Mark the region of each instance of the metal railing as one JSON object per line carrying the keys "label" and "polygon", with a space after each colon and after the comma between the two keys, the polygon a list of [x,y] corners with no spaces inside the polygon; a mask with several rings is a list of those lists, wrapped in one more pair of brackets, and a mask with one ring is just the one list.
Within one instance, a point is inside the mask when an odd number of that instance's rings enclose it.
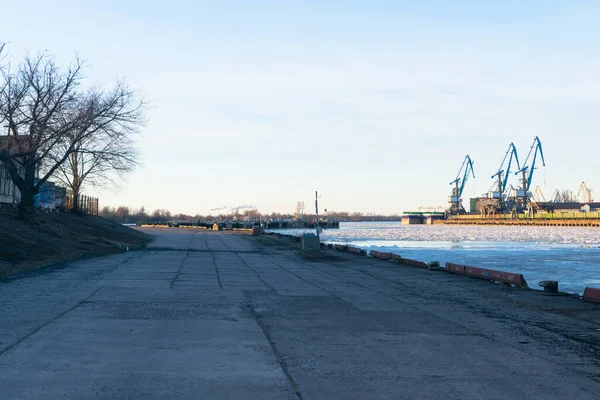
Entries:
{"label": "metal railing", "polygon": [[99,215],[99,199],[97,198],[85,195],[79,195],[75,197],[71,194],[66,196],[65,207],[65,211],[76,211],[84,214],[95,215]]}

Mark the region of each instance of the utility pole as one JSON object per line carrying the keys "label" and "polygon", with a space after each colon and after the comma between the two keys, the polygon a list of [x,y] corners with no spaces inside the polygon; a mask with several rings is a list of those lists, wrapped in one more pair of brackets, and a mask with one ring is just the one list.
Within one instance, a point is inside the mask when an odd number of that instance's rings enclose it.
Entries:
{"label": "utility pole", "polygon": [[318,208],[318,193],[319,192],[315,191],[315,200],[316,218],[316,234],[320,244],[320,241],[319,217]]}

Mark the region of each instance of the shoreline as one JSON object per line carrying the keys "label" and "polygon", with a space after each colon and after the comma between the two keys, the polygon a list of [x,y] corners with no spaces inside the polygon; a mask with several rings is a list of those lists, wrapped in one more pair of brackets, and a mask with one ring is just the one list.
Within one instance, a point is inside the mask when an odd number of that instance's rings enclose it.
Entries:
{"label": "shoreline", "polygon": [[[565,283],[565,279],[556,279],[556,271],[550,271],[544,276],[539,276],[539,271],[535,271],[527,268],[502,268],[486,262],[482,263],[483,265],[476,263],[465,262],[465,258],[455,257],[448,259],[429,257],[426,259],[416,253],[446,253],[453,249],[449,248],[443,250],[437,249],[417,248],[404,249],[396,247],[372,245],[365,246],[351,240],[346,241],[324,240],[320,243],[324,251],[334,249],[344,252],[354,250],[353,253],[357,254],[359,250],[366,255],[378,257],[377,254],[389,254],[388,259],[394,260],[398,258],[408,259],[426,265],[431,262],[438,263],[442,266],[449,264],[461,265],[473,268],[504,273],[514,275],[524,275],[530,282],[530,289],[539,292],[543,291],[543,287],[538,288],[538,283],[544,281],[552,280],[557,281],[559,290],[561,289],[561,283],[568,289],[560,292],[565,295],[582,296],[585,292],[586,288],[593,288],[599,286],[586,283],[582,280],[581,284],[572,283],[570,280]],[[300,236],[275,232],[267,232],[266,235],[291,239],[298,242],[302,241]],[[572,245],[566,244],[573,250],[579,250],[584,248],[591,249],[595,249],[599,246],[588,246]],[[481,252],[486,252],[486,249],[481,249]],[[521,242],[515,242],[516,245]]]}

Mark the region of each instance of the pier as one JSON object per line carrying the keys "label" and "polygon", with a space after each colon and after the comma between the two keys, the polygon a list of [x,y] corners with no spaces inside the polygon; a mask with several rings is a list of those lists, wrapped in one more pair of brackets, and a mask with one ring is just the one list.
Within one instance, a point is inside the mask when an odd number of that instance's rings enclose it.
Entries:
{"label": "pier", "polygon": [[453,219],[448,220],[438,220],[434,221],[434,224],[452,225],[506,225],[529,226],[551,226],[574,227],[600,227],[600,220],[596,219],[582,219],[578,220],[558,219],[551,220],[539,219],[459,219],[461,220]]}
{"label": "pier", "polygon": [[[274,229],[316,229],[316,224],[314,221],[294,220],[289,221],[285,220],[283,221],[269,221],[264,223],[265,229],[273,230]],[[339,229],[339,221],[319,221],[319,227],[323,229]]]}
{"label": "pier", "polygon": [[555,213],[540,213],[532,216],[523,214],[519,214],[515,216],[508,214],[504,214],[491,217],[483,217],[480,215],[457,215],[447,219],[439,219],[432,222],[435,224],[458,225],[506,225],[529,226],[551,226],[574,227],[600,227],[600,212],[557,212]]}

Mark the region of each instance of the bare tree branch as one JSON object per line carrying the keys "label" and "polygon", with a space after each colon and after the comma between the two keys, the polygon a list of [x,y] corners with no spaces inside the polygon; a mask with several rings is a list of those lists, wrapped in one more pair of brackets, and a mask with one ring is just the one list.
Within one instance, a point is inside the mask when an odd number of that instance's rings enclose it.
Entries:
{"label": "bare tree branch", "polygon": [[[142,125],[143,119],[144,102],[137,97],[137,93],[129,88],[124,82],[119,81],[111,91],[105,92],[97,88],[91,89],[80,101],[80,108],[91,118],[85,126],[86,133],[75,132],[63,146],[74,146],[70,157],[55,170],[59,173],[55,176],[72,191],[74,195],[79,194],[84,185],[107,187],[108,186],[117,186],[119,181],[139,164],[139,156],[135,146],[134,136]],[[67,152],[64,148],[52,155],[56,157]]]}

